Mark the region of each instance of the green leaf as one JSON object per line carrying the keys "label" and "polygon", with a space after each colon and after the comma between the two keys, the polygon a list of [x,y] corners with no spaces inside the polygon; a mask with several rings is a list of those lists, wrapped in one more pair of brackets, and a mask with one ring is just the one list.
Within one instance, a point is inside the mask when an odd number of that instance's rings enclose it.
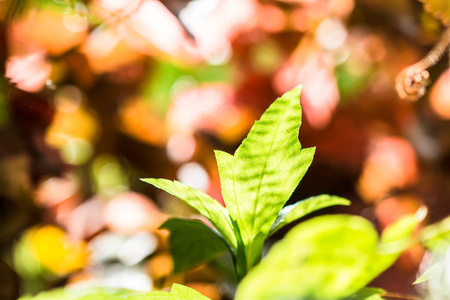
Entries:
{"label": "green leaf", "polygon": [[307,215],[318,210],[328,207],[336,205],[350,205],[350,201],[346,199],[340,197],[327,195],[321,195],[319,196],[314,196],[297,202],[291,205],[284,207],[279,213],[277,218],[273,224],[269,235],[273,234],[275,232],[286,225]]}
{"label": "green leaf", "polygon": [[213,230],[198,220],[172,218],[165,222],[160,228],[164,228],[170,230],[169,244],[170,242],[170,252],[174,260],[174,272],[180,272],[191,268],[199,264],[213,259],[228,250],[228,247],[224,240]]}
{"label": "green leaf", "polygon": [[376,231],[368,221],[360,217],[343,215],[317,217],[299,224],[288,233],[283,240],[274,245],[260,265],[256,266],[242,281],[237,291],[236,300],[295,299],[337,299],[351,295],[361,289],[367,283],[360,281],[361,276],[366,270],[369,264],[374,263],[372,260],[376,253],[378,236]]}
{"label": "green leaf", "polygon": [[385,270],[395,262],[400,254],[412,244],[411,239],[412,232],[420,221],[415,215],[407,215],[385,229],[382,234],[380,242],[377,248],[376,254],[374,257],[374,263],[369,265],[368,269],[366,271],[365,279],[367,283],[369,282]]}
{"label": "green leaf", "polygon": [[172,285],[172,292],[159,291],[142,294],[137,294],[131,295],[126,298],[128,300],[150,300],[154,299],[163,300],[210,300],[210,299],[204,296],[197,291],[188,287],[176,283]]}
{"label": "green leaf", "polygon": [[383,294],[386,292],[382,289],[365,287],[367,288],[363,288],[354,294],[350,296],[345,298],[344,300],[382,300],[381,294]]}
{"label": "green leaf", "polygon": [[237,249],[237,241],[235,236],[230,218],[226,209],[215,200],[208,195],[201,191],[176,181],[172,181],[164,179],[155,179],[147,178],[141,180],[161,189],[173,195],[186,203],[196,210],[210,221],[226,241],[233,249]]}
{"label": "green leaf", "polygon": [[220,151],[215,152],[218,165],[223,195],[229,214],[237,223],[245,249],[245,254],[248,270],[260,260],[263,243],[280,211],[291,195],[306,172],[313,159],[314,149],[302,149],[298,137],[299,128],[301,124],[301,109],[299,101],[300,86],[280,97],[268,108],[259,121],[255,122],[247,137],[242,143],[233,156]]}
{"label": "green leaf", "polygon": [[414,214],[410,214],[403,217],[397,221],[386,228],[383,232],[381,237],[381,241],[380,248],[381,252],[390,253],[395,253],[403,251],[410,243],[410,237],[413,231],[420,221]]}
{"label": "green leaf", "polygon": [[56,289],[48,291],[42,292],[34,296],[29,295],[25,295],[19,298],[18,300],[62,300],[69,299],[65,289],[63,288],[58,288],[60,289]]}
{"label": "green leaf", "polygon": [[420,238],[423,244],[430,250],[434,252],[444,252],[450,245],[450,217],[448,217],[437,223],[428,226],[423,229],[421,233]]}
{"label": "green leaf", "polygon": [[378,234],[369,221],[357,216],[336,215],[317,217],[295,226],[282,241],[274,245],[260,265],[256,267],[243,280],[238,290],[236,300],[250,299],[338,299],[351,296],[362,288],[390,266],[398,257],[400,253],[410,245],[412,232],[419,221],[416,216],[407,216],[387,228],[378,242]]}
{"label": "green leaf", "polygon": [[426,281],[430,279],[431,278],[435,278],[439,277],[439,274],[441,274],[443,267],[443,263],[441,262],[433,264],[429,269],[428,269],[418,278],[412,283],[414,284],[418,284]]}

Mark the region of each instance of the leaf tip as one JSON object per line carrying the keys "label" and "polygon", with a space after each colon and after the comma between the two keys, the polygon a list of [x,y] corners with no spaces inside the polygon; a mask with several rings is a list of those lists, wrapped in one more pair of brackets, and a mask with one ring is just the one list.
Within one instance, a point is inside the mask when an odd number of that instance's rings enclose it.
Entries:
{"label": "leaf tip", "polygon": [[152,184],[152,183],[154,179],[155,178],[139,178],[140,181],[147,183]]}
{"label": "leaf tip", "polygon": [[428,208],[425,206],[421,206],[417,211],[414,216],[418,223],[422,222],[426,217],[428,213]]}
{"label": "leaf tip", "polygon": [[304,85],[300,84],[298,85],[291,90],[286,93],[285,95],[290,94],[288,95],[294,96],[291,98],[298,100],[300,100],[301,91],[303,86]]}

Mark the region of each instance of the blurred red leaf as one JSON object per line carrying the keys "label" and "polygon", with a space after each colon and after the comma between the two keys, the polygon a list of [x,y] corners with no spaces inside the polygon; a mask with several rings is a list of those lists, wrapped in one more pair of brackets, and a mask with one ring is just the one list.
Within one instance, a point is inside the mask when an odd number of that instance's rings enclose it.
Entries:
{"label": "blurred red leaf", "polygon": [[339,95],[337,87],[336,79],[333,73],[334,69],[333,63],[330,57],[325,53],[311,40],[305,38],[300,44],[289,60],[282,67],[275,76],[273,84],[278,93],[282,94],[293,88],[299,84],[303,85],[301,98],[304,114],[310,125],[318,129],[325,127],[330,122],[333,112],[339,101]]}

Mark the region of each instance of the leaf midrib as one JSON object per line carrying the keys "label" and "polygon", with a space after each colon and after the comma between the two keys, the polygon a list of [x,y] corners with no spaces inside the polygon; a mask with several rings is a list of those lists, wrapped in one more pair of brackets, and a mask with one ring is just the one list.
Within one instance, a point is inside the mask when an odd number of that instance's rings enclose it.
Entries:
{"label": "leaf midrib", "polygon": [[[253,212],[253,224],[252,226],[250,238],[253,238],[256,225],[256,219],[255,215],[257,210],[258,204],[258,200],[260,195],[262,183],[264,178],[265,178],[265,169],[266,171],[268,161],[271,156],[273,146],[276,135],[275,133],[278,132],[279,129],[281,125],[285,119],[288,112],[288,109],[284,109],[283,117],[281,119],[278,123],[276,129],[271,130],[272,136],[272,138],[270,144],[269,151],[265,158],[263,167],[262,171],[262,175],[259,181],[258,186],[257,192],[254,203]],[[249,259],[250,257],[251,251],[248,253]],[[288,103],[289,105],[289,100]],[[251,250],[251,246],[250,249]]]}

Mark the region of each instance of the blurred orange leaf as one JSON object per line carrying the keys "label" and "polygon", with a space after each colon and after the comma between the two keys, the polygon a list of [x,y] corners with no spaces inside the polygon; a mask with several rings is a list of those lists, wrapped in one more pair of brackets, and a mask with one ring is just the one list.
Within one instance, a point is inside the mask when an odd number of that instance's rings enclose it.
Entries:
{"label": "blurred orange leaf", "polygon": [[153,113],[151,108],[145,102],[140,99],[129,99],[122,104],[119,113],[119,130],[143,142],[155,145],[162,146],[165,144],[168,138],[168,134],[165,125],[164,120],[155,113]]}
{"label": "blurred orange leaf", "polygon": [[94,2],[95,6],[95,12],[103,19],[115,28],[115,32],[130,46],[142,54],[151,55],[156,55],[171,58],[181,62],[198,61],[199,57],[192,42],[188,37],[183,27],[175,16],[159,1],[152,0],[134,1],[133,0],[122,2],[123,6],[113,0],[99,0]]}
{"label": "blurred orange leaf", "polygon": [[13,23],[12,29],[9,35],[14,39],[25,41],[25,45],[34,45],[42,48],[51,54],[57,56],[80,44],[86,36],[88,27],[87,21],[84,17],[72,15],[59,9],[48,8],[37,10],[30,10],[25,19]]}
{"label": "blurred orange leaf", "polygon": [[431,107],[434,112],[440,117],[447,120],[450,119],[450,68],[441,74],[436,82],[431,89],[429,96],[430,102]]}
{"label": "blurred orange leaf", "polygon": [[273,83],[277,92],[281,94],[293,88],[301,83],[303,86],[301,99],[301,103],[307,120],[313,127],[320,129],[326,126],[331,120],[332,115],[339,101],[339,94],[336,79],[334,75],[334,66],[330,57],[318,47],[316,43],[310,39],[304,38],[289,60],[284,64],[275,76]]}
{"label": "blurred orange leaf", "polygon": [[88,36],[81,49],[81,51],[85,54],[89,64],[93,71],[97,73],[101,73],[111,71],[113,71],[119,67],[139,60],[144,57],[134,49],[124,42],[122,38],[115,32],[111,29],[104,29],[99,27]]}
{"label": "blurred orange leaf", "polygon": [[403,188],[410,184],[412,184],[417,180],[419,169],[418,171],[417,159],[414,150],[407,140],[399,137],[388,136],[384,136],[373,139],[371,147],[367,158],[364,163],[362,173],[359,179],[358,185],[358,189],[363,199],[368,202],[372,202],[385,195],[392,190],[396,188]]}

